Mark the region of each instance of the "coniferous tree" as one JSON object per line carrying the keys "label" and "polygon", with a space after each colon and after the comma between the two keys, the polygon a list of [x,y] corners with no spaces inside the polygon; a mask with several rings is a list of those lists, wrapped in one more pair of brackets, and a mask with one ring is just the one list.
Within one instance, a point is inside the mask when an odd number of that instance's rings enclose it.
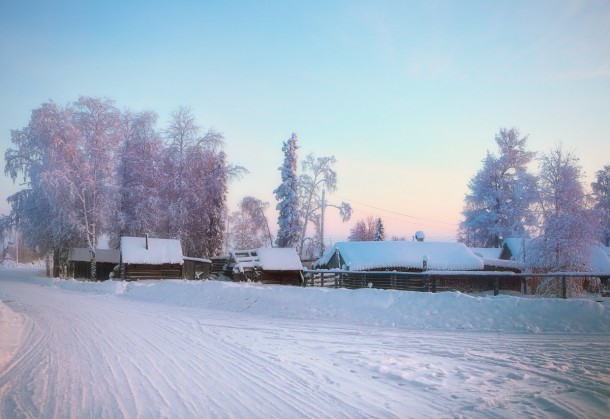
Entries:
{"label": "coniferous tree", "polygon": [[382,241],[385,239],[385,235],[383,223],[380,217],[378,217],[376,223],[376,228],[374,236],[374,240],[377,241]]}
{"label": "coniferous tree", "polygon": [[298,188],[298,180],[296,171],[297,167],[297,136],[294,132],[290,139],[284,143],[282,150],[284,154],[284,161],[282,166],[280,167],[282,183],[274,190],[275,198],[279,201],[276,207],[279,212],[278,222],[279,228],[276,243],[278,247],[296,247],[299,242],[301,225],[299,215]]}
{"label": "coniferous tree", "polygon": [[533,207],[536,197],[536,178],[526,170],[535,153],[526,150],[527,137],[520,137],[519,131],[514,128],[509,130],[501,129],[494,139],[500,151],[498,156],[488,152],[487,156],[483,161],[483,167],[471,180],[469,184],[470,191],[465,197],[464,220],[460,223],[459,240],[472,247],[499,247],[503,238],[527,236],[528,227],[536,223]]}
{"label": "coniferous tree", "polygon": [[596,176],[596,181],[591,184],[595,201],[595,206],[596,214],[598,218],[600,227],[600,241],[606,246],[610,246],[610,165],[605,165],[602,170],[597,171]]}

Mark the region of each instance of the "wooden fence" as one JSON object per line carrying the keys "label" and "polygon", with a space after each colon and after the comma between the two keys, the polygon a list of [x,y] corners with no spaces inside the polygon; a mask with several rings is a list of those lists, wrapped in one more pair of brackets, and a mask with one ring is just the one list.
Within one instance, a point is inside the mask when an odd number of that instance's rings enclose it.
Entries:
{"label": "wooden fence", "polygon": [[535,292],[536,286],[545,278],[556,278],[558,285],[558,297],[567,298],[570,281],[578,281],[602,278],[603,283],[609,278],[604,274],[587,272],[564,272],[541,274],[518,274],[510,272],[463,271],[457,272],[428,271],[420,272],[374,271],[316,270],[304,270],[304,286],[357,289],[362,288],[392,289],[401,290],[429,292],[451,291],[476,292],[493,291],[496,296],[501,290],[514,291],[524,293]]}

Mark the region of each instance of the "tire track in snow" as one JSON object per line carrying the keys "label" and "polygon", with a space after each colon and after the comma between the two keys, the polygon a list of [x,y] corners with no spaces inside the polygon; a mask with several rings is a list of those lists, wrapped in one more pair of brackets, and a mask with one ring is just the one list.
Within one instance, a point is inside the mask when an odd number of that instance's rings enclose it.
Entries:
{"label": "tire track in snow", "polygon": [[[426,332],[314,321],[309,322],[135,301],[124,295],[85,293],[27,283],[0,281],[0,295],[8,295],[13,310],[29,318],[31,325],[21,350],[0,378],[0,417],[363,417],[454,416],[481,417],[552,416],[602,416],[609,408],[610,361],[607,354],[608,336],[491,334],[471,332]],[[582,400],[590,401],[584,413]]]}

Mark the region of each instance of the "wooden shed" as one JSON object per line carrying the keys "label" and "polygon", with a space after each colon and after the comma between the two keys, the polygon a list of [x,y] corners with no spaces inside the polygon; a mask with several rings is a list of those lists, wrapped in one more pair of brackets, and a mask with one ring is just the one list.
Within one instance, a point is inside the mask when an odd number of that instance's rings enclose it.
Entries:
{"label": "wooden shed", "polygon": [[182,273],[183,257],[181,245],[180,241],[175,239],[166,239],[142,237],[121,237],[121,269],[123,279],[127,280],[150,279],[179,279],[183,277]]}
{"label": "wooden shed", "polygon": [[[91,251],[87,248],[71,248],[69,252],[69,274],[75,278],[82,278],[91,279]],[[114,269],[120,262],[120,251],[116,249],[95,249],[96,271],[96,279],[102,281],[107,280]]]}
{"label": "wooden shed", "polygon": [[207,279],[211,272],[211,268],[213,264],[212,260],[202,258],[184,257],[183,260],[184,261],[182,269],[184,278],[193,280],[198,279]]}
{"label": "wooden shed", "polygon": [[247,280],[269,284],[294,285],[301,285],[303,282],[303,267],[299,256],[294,248],[256,248],[258,249],[241,250],[237,250],[230,253],[229,266],[231,268],[230,273],[234,281],[242,281]]}

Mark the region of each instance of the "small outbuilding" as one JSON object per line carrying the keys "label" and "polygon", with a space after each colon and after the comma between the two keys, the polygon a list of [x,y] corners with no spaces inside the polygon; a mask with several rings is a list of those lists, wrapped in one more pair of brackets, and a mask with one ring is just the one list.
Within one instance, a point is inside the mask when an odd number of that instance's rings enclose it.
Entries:
{"label": "small outbuilding", "polygon": [[256,248],[258,249],[240,250],[236,250],[230,253],[229,264],[227,265],[231,268],[229,272],[234,281],[242,281],[247,280],[269,284],[294,285],[301,285],[303,282],[303,268],[302,263],[295,249],[293,248]]}
{"label": "small outbuilding", "polygon": [[166,239],[143,237],[121,237],[121,259],[122,277],[126,280],[151,279],[177,279],[182,278],[183,255],[180,241],[176,239]]}
{"label": "small outbuilding", "polygon": [[[89,248],[71,248],[69,252],[69,274],[75,278],[82,278],[91,279],[91,262],[92,256]],[[120,262],[120,251],[116,249],[95,249],[96,271],[96,280],[102,281],[107,280],[114,269]]]}

